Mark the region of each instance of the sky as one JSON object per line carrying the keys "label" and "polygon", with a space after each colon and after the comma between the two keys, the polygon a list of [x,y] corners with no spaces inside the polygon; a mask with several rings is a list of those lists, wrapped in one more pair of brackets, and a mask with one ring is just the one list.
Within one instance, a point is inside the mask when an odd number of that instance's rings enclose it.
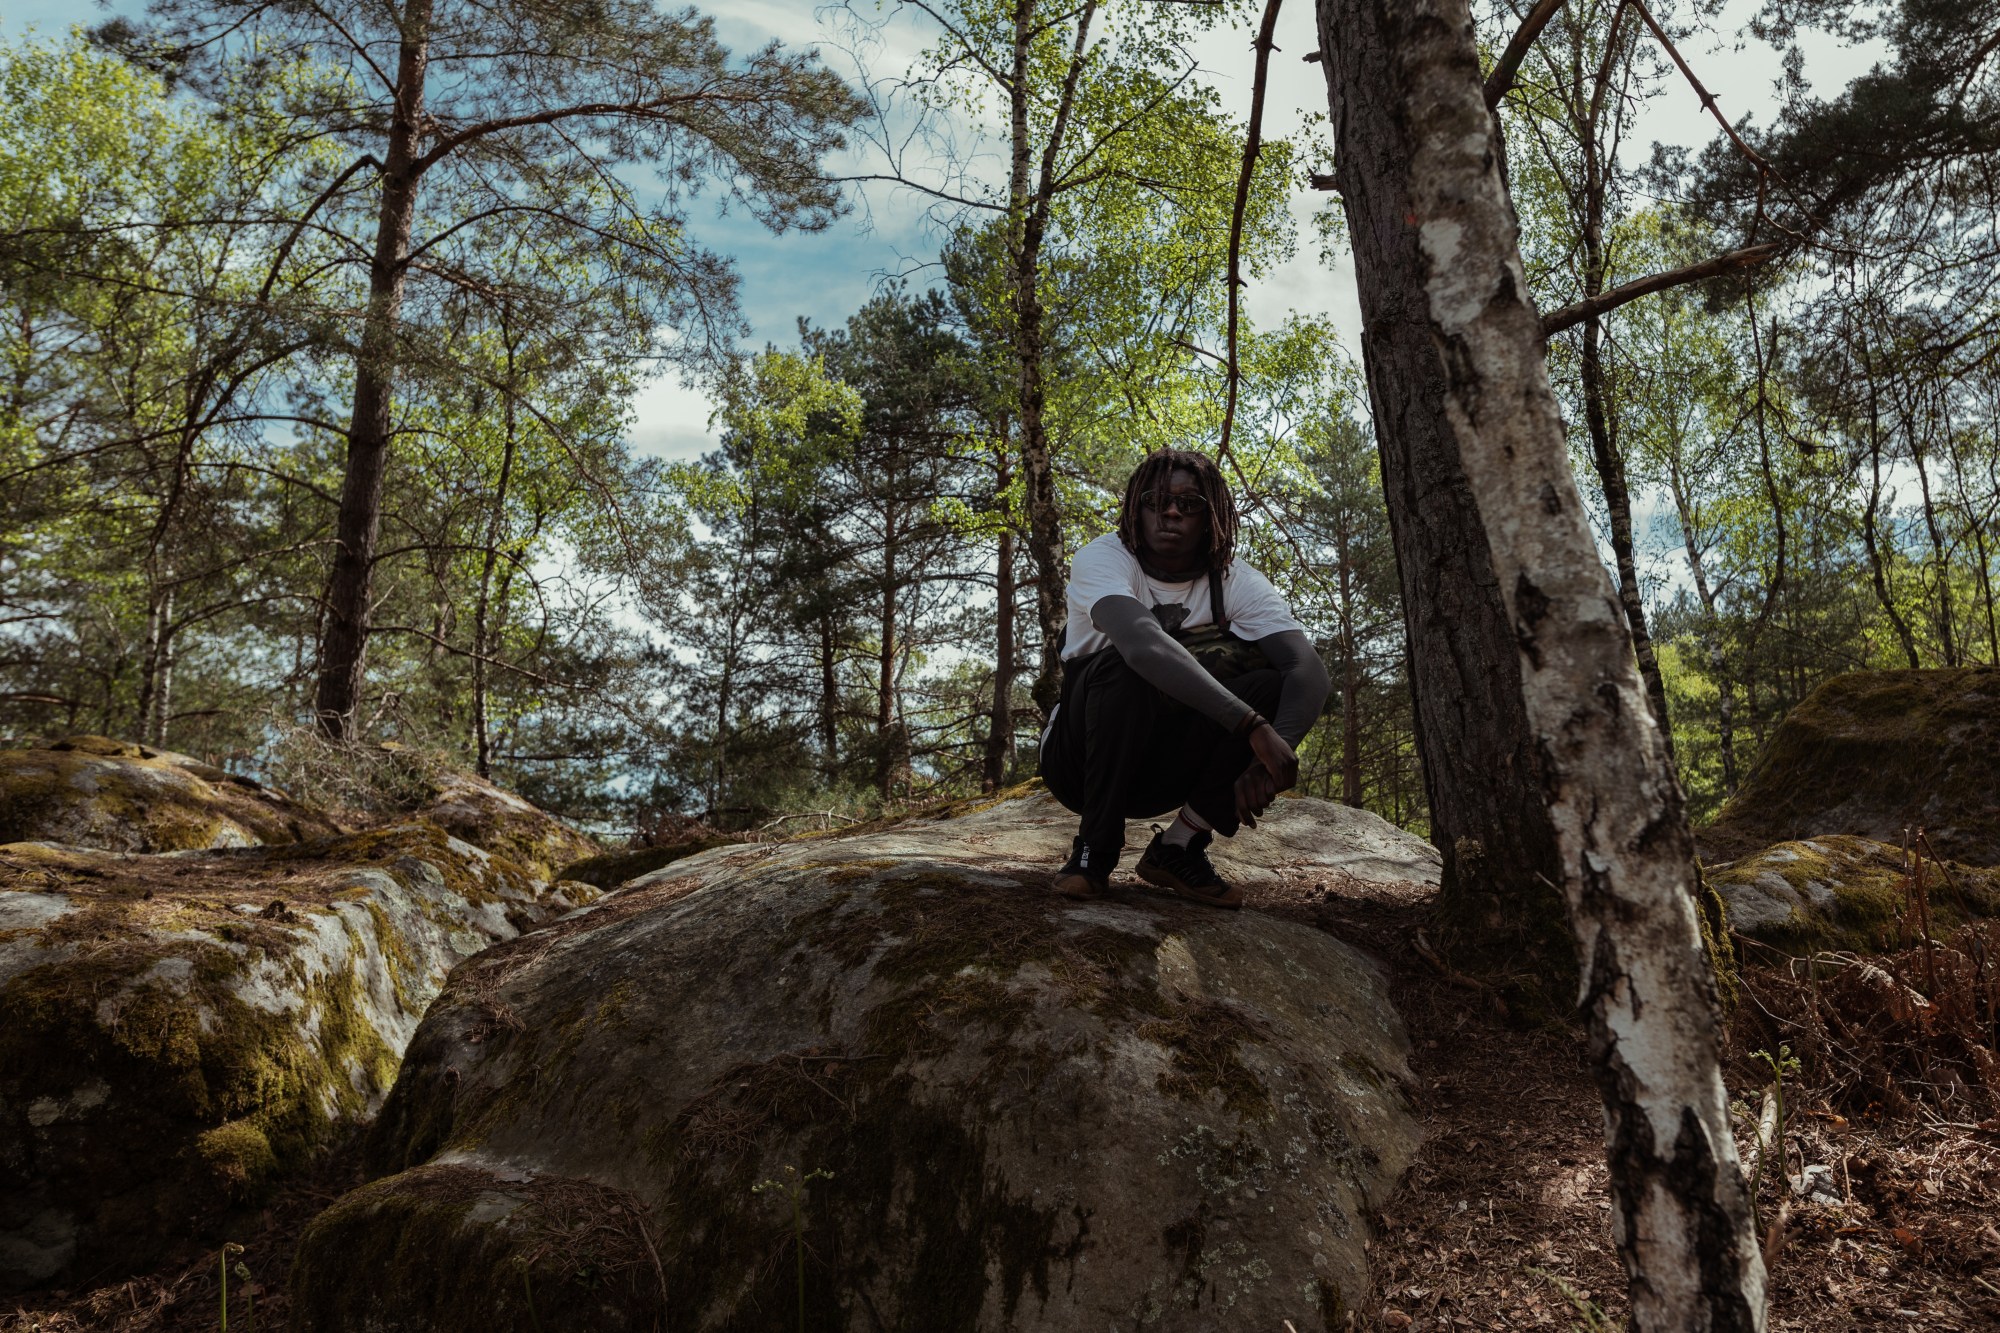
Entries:
{"label": "sky", "polygon": [[[941,238],[925,223],[925,201],[908,191],[873,183],[853,190],[851,212],[823,233],[774,236],[741,214],[697,221],[697,236],[710,247],[733,257],[741,279],[741,306],[751,328],[749,346],[792,342],[800,316],[818,325],[838,325],[891,277],[907,273],[921,287]],[[1328,318],[1351,347],[1360,324],[1350,263],[1322,264],[1308,220],[1329,197],[1301,190],[1291,201],[1300,232],[1296,255],[1247,289],[1243,308],[1254,323],[1270,328],[1291,312]],[[1683,42],[1682,53],[1732,118],[1770,119],[1779,58],[1770,47],[1734,35],[1757,6],[1757,0],[1733,0],[1714,29]],[[700,6],[716,15],[719,38],[734,51],[749,51],[774,40],[793,47],[818,45],[832,66],[850,75],[856,69],[835,11],[818,0],[727,0]],[[1280,14],[1265,113],[1266,137],[1286,137],[1300,131],[1307,115],[1327,109],[1322,68],[1301,58],[1317,46],[1312,5],[1296,0]],[[699,390],[667,377],[654,381],[636,397],[631,442],[642,454],[687,458],[712,447],[711,405]],[[1254,62],[1252,13],[1239,29],[1209,33],[1194,48],[1207,78],[1239,119],[1248,112]],[[1635,160],[1648,156],[1654,140],[1698,149],[1718,132],[1685,85],[1674,85],[1646,106],[1631,147]],[[48,32],[139,6],[70,0],[0,0],[0,38],[13,37],[29,24]],[[1836,89],[1871,63],[1875,52],[1806,41],[1806,76],[1821,92]],[[891,16],[867,62],[877,75],[899,71],[927,38],[917,21]],[[849,153],[834,169],[859,172],[871,168],[864,154]]]}
{"label": "sky", "polygon": [[[736,255],[754,344],[791,341],[800,315],[822,325],[840,323],[888,278],[936,256],[938,237],[923,224],[925,201],[892,187],[872,185],[856,192],[854,213],[823,235],[774,237],[744,224],[720,247]],[[1300,238],[1295,256],[1247,288],[1244,314],[1261,327],[1274,327],[1290,313],[1328,318],[1350,348],[1358,345],[1360,318],[1351,263],[1323,264],[1310,225],[1311,215],[1331,197],[1301,189],[1291,200]],[[1735,34],[1757,7],[1756,0],[1734,0],[1715,28],[1683,44],[1683,54],[1729,116],[1768,120],[1777,104],[1778,52]],[[1313,6],[1297,0],[1280,12],[1266,98],[1265,137],[1289,137],[1302,131],[1309,113],[1325,114],[1327,99],[1322,67],[1302,59],[1318,47]],[[720,35],[737,51],[776,39],[795,46],[819,43],[830,64],[852,71],[837,18],[821,0],[734,0],[718,9]],[[646,451],[681,458],[711,446],[707,400],[696,390],[662,379],[637,400],[634,443]],[[1247,116],[1253,85],[1255,12],[1238,29],[1209,33],[1193,47],[1205,75],[1235,116]],[[1638,123],[1633,160],[1644,160],[1656,141],[1698,150],[1720,132],[1691,90],[1678,83],[1647,105]],[[1809,38],[1804,43],[1807,79],[1819,90],[1836,90],[1874,61],[1876,52]],[[891,22],[868,62],[877,75],[902,68],[929,36],[916,22]]]}

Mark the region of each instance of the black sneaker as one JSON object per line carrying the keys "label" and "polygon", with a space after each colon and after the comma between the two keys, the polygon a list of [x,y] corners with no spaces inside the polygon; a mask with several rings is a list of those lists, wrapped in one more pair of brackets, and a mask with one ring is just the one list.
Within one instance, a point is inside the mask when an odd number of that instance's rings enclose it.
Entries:
{"label": "black sneaker", "polygon": [[1148,883],[1171,890],[1181,897],[1218,908],[1237,909],[1243,904],[1243,893],[1239,887],[1229,884],[1220,877],[1206,855],[1206,850],[1212,841],[1212,831],[1199,830],[1186,846],[1165,844],[1162,832],[1155,825],[1155,835],[1135,868],[1136,874]]}
{"label": "black sneaker", "polygon": [[1077,900],[1088,900],[1107,896],[1109,889],[1109,865],[1101,871],[1095,868],[1087,868],[1085,863],[1091,859],[1080,837],[1074,840],[1071,855],[1051,881],[1051,886],[1058,895]]}

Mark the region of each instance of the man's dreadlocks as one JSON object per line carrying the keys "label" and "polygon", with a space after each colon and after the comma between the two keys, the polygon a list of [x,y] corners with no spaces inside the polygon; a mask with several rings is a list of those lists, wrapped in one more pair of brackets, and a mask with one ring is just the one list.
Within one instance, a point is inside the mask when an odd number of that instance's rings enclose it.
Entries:
{"label": "man's dreadlocks", "polygon": [[1207,567],[1212,570],[1225,570],[1233,556],[1238,527],[1238,517],[1233,498],[1215,462],[1203,453],[1180,450],[1161,450],[1148,455],[1135,470],[1128,481],[1120,507],[1117,530],[1121,541],[1128,550],[1143,557],[1139,497],[1151,490],[1167,490],[1174,470],[1193,472],[1201,496],[1207,502],[1208,542]]}

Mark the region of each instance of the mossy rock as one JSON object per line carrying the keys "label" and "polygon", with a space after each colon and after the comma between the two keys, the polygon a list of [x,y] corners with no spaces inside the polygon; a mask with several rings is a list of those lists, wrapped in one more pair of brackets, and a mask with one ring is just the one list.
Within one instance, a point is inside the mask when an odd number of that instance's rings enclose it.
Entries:
{"label": "mossy rock", "polygon": [[277,844],[334,836],[342,830],[322,812],[292,800],[281,792],[183,755],[96,736],[77,736],[29,749],[0,751],[0,843],[37,841],[122,852],[164,852]]}
{"label": "mossy rock", "polygon": [[[1341,1328],[1366,1285],[1367,1216],[1398,1180],[1419,1138],[1404,1098],[1406,1041],[1374,963],[1326,934],[1251,910],[1229,914],[1138,892],[1084,905],[1057,898],[1010,854],[1045,845],[1031,801],[960,819],[850,838],[708,851],[459,966],[425,1018],[367,1147],[375,1181],[316,1220],[302,1242],[291,1286],[295,1330],[774,1329],[798,1324],[796,1190],[810,1329],[964,1330]],[[1276,836],[1260,854],[1323,874]],[[1321,823],[1321,841],[1343,855],[1343,815]]]}
{"label": "mossy rock", "polygon": [[1923,826],[1937,855],[1972,865],[2000,865],[2000,669],[1968,668],[1855,672],[1836,677],[1814,690],[1784,717],[1738,791],[1700,839],[1711,854],[1729,858],[1781,842],[1843,833],[1900,845],[1904,827]]}
{"label": "mossy rock", "polygon": [[[1779,949],[1800,955],[1827,948],[1867,952],[1896,948],[1916,934],[1919,914],[1913,907],[1913,878],[1904,870],[1902,848],[1855,836],[1833,836],[1783,842],[1732,862],[1705,868],[1707,882],[1724,900],[1730,929]],[[1934,862],[1925,864],[1924,901],[1933,936],[1940,938],[1971,918],[1985,918],[2000,912],[2000,870]]]}
{"label": "mossy rock", "polygon": [[718,834],[662,846],[633,848],[603,853],[571,863],[561,870],[560,878],[580,881],[608,891],[676,862],[716,847],[734,844],[739,840]]}
{"label": "mossy rock", "polygon": [[603,852],[597,840],[521,798],[471,774],[453,773],[438,781],[434,798],[414,811],[415,816],[430,820],[465,841],[524,866],[539,877],[549,881],[567,875],[566,867]]}
{"label": "mossy rock", "polygon": [[227,1219],[349,1125],[374,1113],[394,1078],[404,1047],[452,964],[575,906],[582,884],[561,890],[422,821],[317,842],[157,855],[121,854],[34,842],[0,846],[0,1291],[147,1268],[187,1245],[218,1238]]}

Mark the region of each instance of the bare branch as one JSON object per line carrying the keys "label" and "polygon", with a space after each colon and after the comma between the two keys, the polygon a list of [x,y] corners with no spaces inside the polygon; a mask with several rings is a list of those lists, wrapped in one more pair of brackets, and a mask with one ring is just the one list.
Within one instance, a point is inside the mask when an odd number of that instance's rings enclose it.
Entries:
{"label": "bare branch", "polygon": [[1762,264],[1780,253],[1786,246],[1781,242],[1767,242],[1725,253],[1685,267],[1652,274],[1620,285],[1550,313],[1543,318],[1542,331],[1545,339],[1591,317],[1598,316],[1640,297]]}
{"label": "bare branch", "polygon": [[1238,357],[1240,296],[1244,281],[1241,274],[1241,247],[1243,227],[1252,180],[1261,148],[1261,128],[1270,52],[1274,49],[1273,34],[1283,0],[1268,0],[1255,44],[1256,56],[1251,109],[1233,208],[1227,263],[1227,378],[1226,401],[1217,453],[1218,458],[1228,456],[1242,373]]}
{"label": "bare branch", "polygon": [[1496,108],[1509,90],[1515,85],[1523,61],[1547,24],[1562,7],[1563,0],[1539,0],[1538,4],[1530,11],[1496,63],[1484,86],[1484,99],[1489,110]]}

